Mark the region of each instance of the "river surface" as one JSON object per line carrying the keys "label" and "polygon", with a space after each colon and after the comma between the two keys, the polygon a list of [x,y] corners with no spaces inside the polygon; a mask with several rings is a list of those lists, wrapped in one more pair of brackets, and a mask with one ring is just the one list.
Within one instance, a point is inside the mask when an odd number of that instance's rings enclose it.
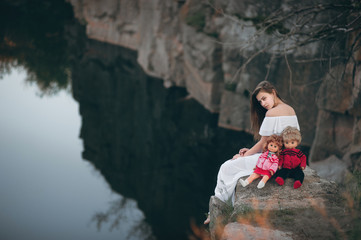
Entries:
{"label": "river surface", "polygon": [[83,27],[73,17],[70,5],[62,1],[45,1],[41,4],[28,1],[4,2],[0,6],[1,19],[0,86],[0,239],[186,239],[193,234],[190,225],[201,226],[208,208],[208,202],[215,186],[217,170],[222,162],[231,157],[240,147],[252,145],[252,137],[246,134],[217,127],[218,115],[210,113],[189,96],[183,88],[164,88],[162,80],[147,76],[136,62],[137,56],[136,52],[116,46],[95,41],[87,38]]}

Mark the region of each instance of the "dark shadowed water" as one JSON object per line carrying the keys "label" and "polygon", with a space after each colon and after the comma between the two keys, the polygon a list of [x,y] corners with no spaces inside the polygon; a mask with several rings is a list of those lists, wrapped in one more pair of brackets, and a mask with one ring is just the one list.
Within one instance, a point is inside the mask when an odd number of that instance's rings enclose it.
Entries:
{"label": "dark shadowed water", "polygon": [[218,166],[242,147],[252,145],[252,139],[249,135],[216,127],[218,114],[211,114],[195,101],[187,98],[187,92],[181,88],[164,89],[162,80],[148,77],[136,62],[136,52],[112,45],[98,42],[86,38],[83,27],[73,19],[71,6],[61,1],[5,1],[0,4],[0,74],[2,78],[0,82],[0,239],[185,239],[191,234],[190,223],[200,225],[208,208],[209,196],[213,194]]}

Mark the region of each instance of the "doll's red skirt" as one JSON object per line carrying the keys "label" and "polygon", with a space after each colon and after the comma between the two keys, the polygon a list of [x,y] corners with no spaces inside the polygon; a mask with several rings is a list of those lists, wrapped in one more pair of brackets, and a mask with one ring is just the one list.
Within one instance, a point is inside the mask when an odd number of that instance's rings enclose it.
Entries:
{"label": "doll's red skirt", "polygon": [[256,167],[256,170],[255,168],[254,173],[256,173],[262,175],[262,176],[267,175],[270,179],[271,177],[272,176],[270,171],[268,170],[264,170],[258,167]]}

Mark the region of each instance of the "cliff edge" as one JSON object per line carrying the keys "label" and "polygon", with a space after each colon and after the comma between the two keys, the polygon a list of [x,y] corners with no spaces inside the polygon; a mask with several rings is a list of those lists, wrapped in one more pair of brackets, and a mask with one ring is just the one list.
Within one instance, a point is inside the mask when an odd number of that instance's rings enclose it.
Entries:
{"label": "cliff edge", "polygon": [[350,201],[348,202],[336,183],[320,178],[315,171],[308,167],[305,169],[305,179],[303,185],[297,189],[293,189],[293,179],[287,179],[284,186],[279,186],[272,177],[263,189],[257,189],[258,179],[244,188],[239,182],[237,185],[235,203],[233,208],[229,205],[221,201],[213,196],[210,201],[210,207],[211,217],[210,230],[212,239],[291,239],[295,240],[308,239],[346,239],[347,232],[352,228],[352,220],[354,215]]}

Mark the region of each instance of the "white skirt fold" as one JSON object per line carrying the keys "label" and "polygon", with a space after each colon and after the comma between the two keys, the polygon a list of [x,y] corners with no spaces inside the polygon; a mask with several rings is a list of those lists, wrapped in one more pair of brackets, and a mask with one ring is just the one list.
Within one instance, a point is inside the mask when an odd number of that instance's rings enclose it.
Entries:
{"label": "white skirt fold", "polygon": [[234,194],[235,188],[239,178],[252,174],[254,168],[261,153],[256,154],[244,157],[240,157],[236,159],[232,160],[228,160],[222,164],[218,173],[217,180],[217,184],[215,190],[215,196],[224,202],[229,201],[232,197],[232,204],[234,201]]}

